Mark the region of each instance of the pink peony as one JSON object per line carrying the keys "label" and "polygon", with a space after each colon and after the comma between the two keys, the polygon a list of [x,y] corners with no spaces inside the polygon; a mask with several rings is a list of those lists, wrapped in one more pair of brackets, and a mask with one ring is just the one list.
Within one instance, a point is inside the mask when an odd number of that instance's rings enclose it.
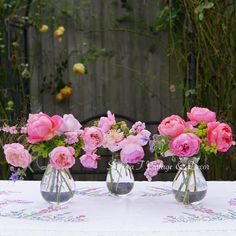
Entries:
{"label": "pink peony", "polygon": [[107,117],[101,117],[98,124],[98,127],[102,129],[104,133],[108,132],[111,129],[112,125],[116,124],[114,113],[113,115],[109,110],[107,113]]}
{"label": "pink peony", "polygon": [[42,113],[36,114],[30,114],[27,122],[27,126],[28,142],[33,143],[35,143],[52,139],[56,134],[57,129],[59,128],[62,122],[62,118],[60,116],[56,115],[52,117],[48,116],[48,115],[41,112]]}
{"label": "pink peony", "polygon": [[187,116],[191,121],[193,125],[196,125],[201,122],[205,122],[207,123],[216,121],[216,116],[215,112],[213,112],[206,108],[194,107],[193,107],[190,112],[187,113]]}
{"label": "pink peony", "polygon": [[177,156],[182,157],[190,157],[195,155],[199,152],[201,141],[201,140],[199,137],[192,133],[182,133],[184,134],[180,134],[180,135],[170,142],[169,147],[172,152]]}
{"label": "pink peony", "polygon": [[28,150],[25,149],[24,146],[18,143],[14,143],[10,144],[6,144],[3,146],[4,152],[6,159],[7,162],[13,166],[18,167],[27,168],[32,161],[32,157],[29,153]]}
{"label": "pink peony", "polygon": [[67,114],[63,115],[63,121],[59,129],[59,132],[63,133],[70,132],[80,132],[80,130],[82,126],[78,120],[71,114]]}
{"label": "pink peony", "polygon": [[104,148],[108,148],[111,152],[115,152],[121,149],[120,144],[119,146],[120,142],[124,139],[124,137],[123,133],[117,130],[112,130],[112,129],[110,130],[105,134],[103,146]]}
{"label": "pink peony", "polygon": [[171,116],[166,118],[162,121],[158,127],[158,130],[161,135],[164,135],[169,136],[173,138],[177,137],[177,136],[185,131],[186,127],[186,123],[182,118],[177,115],[173,115]]}
{"label": "pink peony", "polygon": [[215,144],[216,144],[217,148],[218,151],[223,152],[227,152],[228,150],[231,146],[233,142],[232,137],[232,131],[230,126],[224,123],[216,122],[210,122],[212,123],[208,123],[208,131],[207,135],[208,141],[208,145]]}
{"label": "pink peony", "polygon": [[144,152],[143,147],[137,144],[128,144],[124,147],[123,147],[120,153],[120,157],[122,162],[124,163],[128,163],[133,164],[138,163],[144,156]]}
{"label": "pink peony", "polygon": [[163,161],[161,160],[158,160],[150,162],[147,164],[147,168],[144,174],[148,180],[149,181],[151,181],[153,177],[157,175],[159,170],[163,167]]}
{"label": "pink peony", "polygon": [[49,153],[50,160],[50,164],[56,169],[58,169],[71,168],[75,163],[75,159],[74,157],[75,151],[73,147],[69,147],[59,146],[55,148]]}
{"label": "pink peony", "polygon": [[88,152],[89,150],[92,151],[99,147],[103,144],[104,139],[104,135],[103,131],[99,128],[95,126],[91,126],[93,127],[89,127],[85,128],[82,134],[83,142],[84,140],[85,147],[84,149]]}
{"label": "pink peony", "polygon": [[97,160],[101,159],[100,158],[100,156],[94,153],[85,153],[84,155],[80,157],[80,161],[82,165],[86,168],[91,168],[96,169],[97,167]]}

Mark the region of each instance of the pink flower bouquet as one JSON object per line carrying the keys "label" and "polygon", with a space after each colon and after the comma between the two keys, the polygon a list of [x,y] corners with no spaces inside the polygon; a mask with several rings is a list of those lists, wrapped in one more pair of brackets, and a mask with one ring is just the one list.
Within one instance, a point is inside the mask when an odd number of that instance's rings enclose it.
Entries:
{"label": "pink flower bouquet", "polygon": [[18,140],[22,143],[10,142],[12,143],[6,143],[3,147],[4,152],[7,163],[11,165],[12,176],[9,178],[13,180],[22,179],[28,167],[32,170],[30,166],[33,161],[37,163],[39,158],[49,158],[49,164],[44,174],[41,184],[41,193],[46,201],[59,203],[64,202],[70,199],[74,193],[74,183],[72,178],[68,169],[72,167],[75,163],[75,159],[79,154],[82,147],[84,145],[82,135],[81,125],[77,119],[71,114],[65,115],[63,117],[56,115],[52,117],[41,112],[37,114],[30,114],[27,123],[24,127],[8,127],[6,126],[2,128],[4,132],[8,132],[16,134],[19,133],[17,140]]}
{"label": "pink flower bouquet", "polygon": [[[217,152],[227,152],[233,143],[232,136],[232,132],[231,128],[228,124],[219,122],[216,119],[216,114],[208,109],[206,108],[194,107],[186,114],[190,121],[185,121],[180,117],[176,115],[173,115],[164,119],[158,127],[159,135],[154,135],[152,140],[149,142],[151,151],[155,153],[156,160],[158,156],[176,156],[180,158],[180,164],[177,166],[179,169],[173,183],[173,191],[177,200],[186,204],[199,201],[205,196],[207,187],[206,182],[200,170],[196,164],[201,156],[212,154],[217,154]],[[149,163],[144,174],[149,181],[157,174],[159,169],[163,167],[163,163],[161,160],[157,160]]]}
{"label": "pink flower bouquet", "polygon": [[139,121],[134,124],[132,128],[128,128],[126,123],[124,121],[116,122],[114,114],[109,111],[107,113],[107,117],[101,117],[98,122],[97,121],[93,127],[85,128],[82,134],[82,137],[84,141],[84,148],[85,153],[80,159],[82,165],[87,168],[97,168],[97,162],[100,158],[96,153],[99,148],[104,148],[109,150],[112,152],[113,160],[110,164],[108,171],[107,180],[108,189],[113,193],[118,194],[125,194],[131,191],[133,184],[133,176],[132,171],[129,164],[135,164],[142,160],[144,156],[144,152],[143,147],[148,143],[150,136],[150,132],[145,129],[145,124]]}

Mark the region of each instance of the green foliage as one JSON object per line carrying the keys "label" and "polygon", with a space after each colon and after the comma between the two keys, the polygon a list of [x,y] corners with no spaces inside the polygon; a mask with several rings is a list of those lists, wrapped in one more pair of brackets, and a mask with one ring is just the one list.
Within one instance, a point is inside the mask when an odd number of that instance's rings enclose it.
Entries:
{"label": "green foliage", "polygon": [[155,153],[158,155],[164,155],[165,152],[169,150],[169,143],[171,139],[170,137],[162,135],[158,135],[155,140]]}
{"label": "green foliage", "polygon": [[32,155],[34,160],[35,160],[42,157],[43,158],[47,158],[49,157],[49,153],[55,148],[59,146],[72,146],[75,150],[75,157],[78,157],[80,153],[81,149],[84,145],[83,140],[80,138],[78,142],[72,145],[69,145],[64,142],[65,138],[62,134],[61,136],[56,136],[50,140],[37,143],[29,146],[29,149]]}

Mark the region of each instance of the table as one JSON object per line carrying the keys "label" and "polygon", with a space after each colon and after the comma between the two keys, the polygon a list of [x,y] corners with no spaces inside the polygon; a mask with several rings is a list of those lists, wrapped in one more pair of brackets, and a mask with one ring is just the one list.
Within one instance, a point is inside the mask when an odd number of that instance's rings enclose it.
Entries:
{"label": "table", "polygon": [[127,197],[118,197],[109,195],[107,191],[105,182],[76,182],[76,194],[69,204],[62,206],[51,206],[42,199],[39,190],[40,182],[36,181],[20,181],[16,182],[4,181],[0,181],[0,235],[12,235],[16,236],[23,235],[42,235],[97,236],[124,236],[129,235],[136,236],[151,235],[149,236],[169,235],[173,236],[178,235],[205,235],[210,236],[235,235],[236,231],[236,182],[208,182],[208,192],[206,197],[201,204],[185,206],[176,202],[171,192],[171,182],[135,182],[134,190]]}

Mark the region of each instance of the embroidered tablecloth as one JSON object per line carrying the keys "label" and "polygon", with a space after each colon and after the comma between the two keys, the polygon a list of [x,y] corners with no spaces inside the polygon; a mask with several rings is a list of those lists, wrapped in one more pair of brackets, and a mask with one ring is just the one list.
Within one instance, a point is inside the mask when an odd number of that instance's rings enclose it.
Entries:
{"label": "embroidered tablecloth", "polygon": [[207,195],[201,204],[185,206],[176,202],[171,192],[171,182],[135,182],[135,187],[130,195],[123,197],[112,196],[108,193],[105,182],[76,182],[76,193],[74,198],[67,205],[61,206],[52,206],[43,200],[40,194],[40,182],[26,181],[11,182],[9,181],[0,181],[0,235],[12,235],[16,236],[23,235],[49,235],[58,236],[62,235],[93,236],[120,236],[133,235],[137,236],[149,235],[153,236],[166,235],[199,235],[197,236],[210,235],[218,236],[227,235],[236,235],[236,182],[208,182],[208,191]]}

